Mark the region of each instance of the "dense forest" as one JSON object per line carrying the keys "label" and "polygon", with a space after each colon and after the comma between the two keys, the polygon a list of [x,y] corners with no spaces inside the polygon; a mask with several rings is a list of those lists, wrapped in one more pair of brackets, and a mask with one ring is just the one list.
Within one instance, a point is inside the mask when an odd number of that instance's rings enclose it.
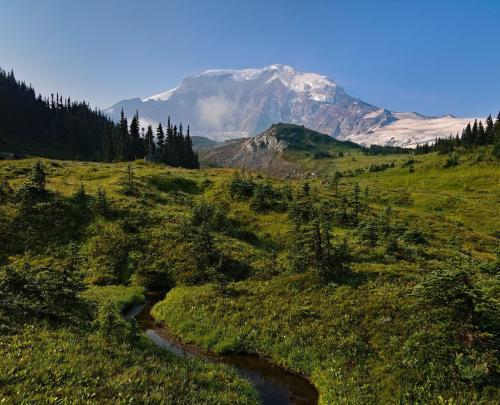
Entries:
{"label": "dense forest", "polygon": [[475,149],[481,146],[493,145],[493,155],[500,159],[500,111],[494,124],[491,114],[486,120],[486,125],[483,125],[482,121],[475,120],[474,125],[469,124],[463,129],[461,134],[452,135],[448,138],[437,138],[432,146],[428,143],[422,145],[418,145],[415,151],[418,155],[432,152],[449,153],[459,149],[467,151]]}
{"label": "dense forest", "polygon": [[138,112],[132,119],[129,126],[126,117],[122,116],[120,122],[116,124],[98,110],[91,108],[87,102],[73,101],[58,94],[45,98],[36,94],[33,88],[16,79],[13,71],[8,73],[0,69],[0,152],[20,153],[77,160],[110,161],[132,160],[146,157],[152,161],[180,167],[199,168],[198,155],[194,152],[189,131],[184,135],[182,125],[171,125],[169,117],[165,135],[160,124],[155,138],[151,127],[141,129]]}
{"label": "dense forest", "polygon": [[137,159],[145,158],[149,161],[161,163],[176,167],[181,167],[193,169],[198,169],[199,165],[198,156],[193,147],[189,126],[184,136],[182,122],[177,128],[177,125],[172,125],[169,116],[167,123],[165,132],[160,122],[156,130],[156,137],[153,133],[152,126],[148,126],[146,133],[143,127],[141,133],[139,127],[140,123],[138,111],[134,116],[129,127],[127,119],[122,110],[120,120],[118,124],[111,133],[106,134],[103,141],[103,159],[108,162],[117,161],[131,161]]}
{"label": "dense forest", "polygon": [[73,101],[69,98],[64,98],[57,94],[45,99],[40,95],[36,96],[35,90],[23,82],[17,81],[13,71],[7,73],[0,69],[0,150],[7,152],[22,152],[44,154],[77,159],[98,160],[102,149],[102,141],[107,133],[111,133],[114,123],[98,111],[91,109],[88,103]]}

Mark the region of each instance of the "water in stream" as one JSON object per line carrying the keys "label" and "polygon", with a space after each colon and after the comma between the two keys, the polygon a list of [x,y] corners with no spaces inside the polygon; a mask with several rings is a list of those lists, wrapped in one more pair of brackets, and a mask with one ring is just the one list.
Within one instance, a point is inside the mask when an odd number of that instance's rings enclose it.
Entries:
{"label": "water in stream", "polygon": [[213,355],[198,349],[194,346],[182,344],[170,336],[165,329],[156,323],[150,314],[150,311],[155,302],[153,298],[142,304],[134,306],[126,313],[126,318],[136,318],[140,326],[155,344],[162,348],[178,355],[194,357],[201,357],[210,361],[220,362],[235,367],[241,376],[251,380],[260,393],[264,405],[307,405],[318,404],[318,394],[316,388],[306,379],[298,375],[289,372],[284,369],[254,355]]}

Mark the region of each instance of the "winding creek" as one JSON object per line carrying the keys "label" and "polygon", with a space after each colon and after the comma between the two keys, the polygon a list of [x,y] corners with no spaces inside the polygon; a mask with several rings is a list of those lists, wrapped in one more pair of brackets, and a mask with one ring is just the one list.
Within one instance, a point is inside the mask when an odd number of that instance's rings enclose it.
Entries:
{"label": "winding creek", "polygon": [[224,363],[235,368],[241,376],[251,381],[260,393],[263,405],[314,405],[318,403],[318,393],[315,387],[304,377],[294,374],[255,355],[233,354],[216,355],[193,345],[184,344],[169,334],[167,330],[155,322],[150,313],[151,309],[160,297],[156,295],[149,295],[146,303],[133,305],[125,314],[126,319],[136,318],[140,326],[151,340],[159,347],[181,356],[196,357],[211,361]]}

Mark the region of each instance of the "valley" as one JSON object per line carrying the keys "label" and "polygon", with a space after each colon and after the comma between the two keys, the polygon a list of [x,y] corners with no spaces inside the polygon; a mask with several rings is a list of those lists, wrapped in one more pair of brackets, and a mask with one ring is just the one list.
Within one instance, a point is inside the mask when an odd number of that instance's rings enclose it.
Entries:
{"label": "valley", "polygon": [[29,0],[2,2],[0,33],[0,375],[0,405],[126,405],[500,405],[500,169],[499,54],[493,44],[500,42],[499,1],[451,2],[288,1],[169,1],[43,2]]}
{"label": "valley", "polygon": [[[0,316],[5,334],[0,338],[2,386],[0,395],[5,403],[17,403],[30,384],[31,400],[48,397],[101,402],[118,397],[138,402],[259,403],[259,393],[230,367],[164,353],[154,348],[132,323],[122,320],[118,309],[144,299],[144,289],[168,291],[165,299],[153,308],[152,315],[182,341],[216,353],[255,353],[290,371],[306,376],[319,391],[319,403],[430,402],[437,401],[495,403],[498,394],[496,341],[498,313],[498,218],[500,166],[488,147],[461,153],[458,165],[446,168],[447,155],[433,153],[418,155],[404,153],[369,155],[361,149],[335,142],[327,147],[330,157],[314,158],[315,151],[289,148],[284,157],[310,176],[282,179],[238,168],[179,169],[146,162],[98,163],[29,158],[16,161],[0,160],[2,240],[0,286],[4,302]],[[39,160],[45,176],[44,190],[36,191],[33,174]],[[48,302],[47,292],[62,282],[67,295]],[[21,274],[26,283],[47,281],[29,289],[10,281],[13,274]],[[71,279],[53,279],[49,274],[70,271]],[[108,358],[105,366],[93,367],[93,357]],[[66,302],[67,313],[59,313],[59,302]]]}

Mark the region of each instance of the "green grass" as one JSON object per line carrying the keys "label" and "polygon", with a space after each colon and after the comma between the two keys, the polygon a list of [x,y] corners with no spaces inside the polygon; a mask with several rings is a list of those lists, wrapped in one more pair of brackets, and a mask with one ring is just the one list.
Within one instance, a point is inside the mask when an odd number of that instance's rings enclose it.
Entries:
{"label": "green grass", "polygon": [[[494,263],[500,227],[500,164],[489,160],[477,161],[477,155],[463,155],[458,166],[443,169],[446,156],[435,154],[417,156],[412,174],[404,165],[406,155],[366,156],[344,147],[344,157],[339,157],[335,146],[329,151],[335,158],[317,159],[303,152],[289,155],[314,174],[309,181],[313,192],[323,201],[334,200],[332,178],[337,169],[345,174],[338,188],[349,196],[355,183],[369,188],[370,216],[375,218],[385,206],[393,207],[395,220],[422,231],[427,241],[423,246],[400,242],[404,251],[400,258],[386,253],[383,243],[371,250],[353,228],[335,228],[335,239],[348,238],[353,258],[350,275],[337,283],[321,284],[310,274],[291,274],[287,257],[288,243],[294,233],[287,212],[256,212],[248,202],[230,198],[228,188],[234,169],[184,170],[132,161],[134,193],[126,193],[126,163],[91,163],[41,159],[47,172],[49,197],[25,212],[15,199],[0,203],[0,266],[28,257],[32,262],[45,263],[75,261],[89,283],[133,285],[92,285],[82,296],[108,309],[118,318],[120,309],[144,298],[144,284],[160,288],[175,287],[155,309],[155,316],[181,338],[216,351],[241,351],[258,353],[290,369],[307,375],[320,390],[322,403],[471,403],[495,403],[499,386],[489,382],[477,384],[458,372],[464,358],[471,361],[470,369],[490,361],[473,360],[464,343],[451,334],[446,315],[422,311],[412,291],[434,269],[461,252],[466,252],[478,263]],[[179,359],[153,347],[147,340],[109,342],[92,320],[64,326],[33,321],[14,334],[0,336],[0,397],[9,403],[30,402],[86,402],[257,403],[257,396],[251,385],[226,368],[193,360]],[[212,233],[217,247],[237,264],[235,271],[246,270],[246,279],[223,288],[181,285],[194,267],[194,253],[185,226],[194,205],[202,201],[220,207],[234,229],[221,228]],[[15,191],[23,185],[37,158],[15,161],[0,161],[0,183],[5,179]],[[500,288],[494,272],[487,273],[477,266],[472,278],[490,298],[497,299]],[[99,214],[91,204],[99,188],[105,191],[110,207],[108,215]],[[395,167],[379,172],[360,172],[362,167],[395,161]],[[75,203],[73,196],[83,182],[89,200],[84,207]],[[274,187],[301,187],[301,181],[268,179]]]}
{"label": "green grass", "polygon": [[[414,172],[403,166],[408,159],[407,154],[366,156],[359,151],[352,150],[342,158],[328,159],[319,161],[311,158],[295,157],[300,164],[321,178],[332,178],[336,170],[348,175],[339,181],[344,185],[357,183],[363,188],[368,187],[370,193],[375,196],[372,204],[380,206],[391,206],[404,216],[415,222],[443,244],[455,237],[459,239],[465,249],[473,251],[484,259],[492,258],[498,242],[495,235],[500,229],[498,210],[500,203],[500,162],[480,157],[482,153],[478,152],[461,155],[458,166],[451,168],[443,168],[448,156],[435,153],[415,156]],[[369,173],[367,170],[371,164],[391,163],[395,161],[395,167],[378,172]],[[364,169],[365,173],[356,173],[356,169]]]}
{"label": "green grass", "polygon": [[0,337],[0,352],[2,359],[0,366],[0,402],[8,404],[48,403],[157,403],[176,404],[180,403],[205,404],[254,404],[258,402],[256,395],[249,383],[244,381],[233,372],[220,366],[207,365],[195,360],[178,359],[152,347],[147,341],[133,346],[113,346],[91,334],[82,336],[81,332],[64,329],[54,330],[42,327],[29,326],[20,330],[18,335]]}
{"label": "green grass", "polygon": [[211,286],[174,288],[163,301],[154,307],[153,314],[157,320],[167,325],[172,332],[186,341],[217,352],[244,352],[257,353],[293,371],[309,376],[320,393],[320,402],[324,404],[343,403],[369,404],[374,403],[446,403],[473,403],[495,404],[499,393],[498,387],[472,388],[468,383],[457,378],[452,358],[461,351],[456,347],[450,346],[446,324],[435,323],[421,315],[412,294],[416,276],[414,266],[384,269],[380,266],[357,268],[359,284],[321,286],[307,275],[276,277],[268,281],[248,281],[232,284],[224,294]]}
{"label": "green grass", "polygon": [[[21,328],[17,333],[0,337],[0,402],[8,404],[49,403],[148,403],[253,404],[257,403],[257,394],[251,385],[239,377],[234,371],[219,365],[210,364],[194,359],[181,358],[159,349],[144,336],[132,344],[108,339],[88,325],[57,327],[36,323]],[[126,306],[144,299],[142,287],[107,286],[91,288],[82,295],[88,299],[101,305],[109,302],[117,313]]]}
{"label": "green grass", "polygon": [[142,302],[145,300],[145,288],[141,286],[132,286],[110,285],[108,286],[91,286],[81,295],[85,298],[91,301],[101,304],[108,303],[116,306],[120,311],[134,304]]}

